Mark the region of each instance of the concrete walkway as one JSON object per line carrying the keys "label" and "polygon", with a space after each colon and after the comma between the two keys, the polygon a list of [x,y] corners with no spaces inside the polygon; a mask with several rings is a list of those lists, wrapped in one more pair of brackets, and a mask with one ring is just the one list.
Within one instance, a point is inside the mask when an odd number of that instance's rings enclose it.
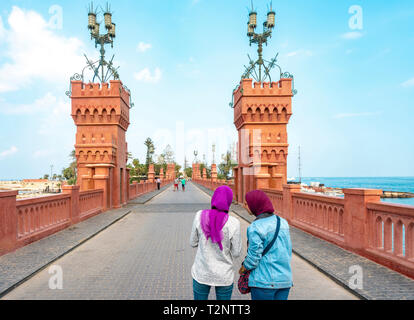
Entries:
{"label": "concrete walkway", "polygon": [[[53,290],[49,288],[49,280],[53,275],[49,273],[49,266],[4,296],[3,299],[119,299],[192,300],[192,281],[190,271],[196,250],[189,246],[189,237],[193,219],[197,210],[209,208],[210,197],[190,183],[186,192],[174,192],[171,187],[145,204],[129,204],[130,213],[94,237],[79,246],[61,258],[53,262],[53,266],[60,266],[63,273],[63,289]],[[290,299],[323,300],[333,299],[344,300],[357,298],[295,254],[292,263],[295,286],[291,290]],[[240,295],[235,284],[233,299],[250,299],[250,295],[246,296]],[[245,220],[240,219],[245,243],[248,224]],[[235,270],[238,270],[246,251],[244,245],[242,256],[235,262]],[[214,299],[213,289],[209,299]]]}

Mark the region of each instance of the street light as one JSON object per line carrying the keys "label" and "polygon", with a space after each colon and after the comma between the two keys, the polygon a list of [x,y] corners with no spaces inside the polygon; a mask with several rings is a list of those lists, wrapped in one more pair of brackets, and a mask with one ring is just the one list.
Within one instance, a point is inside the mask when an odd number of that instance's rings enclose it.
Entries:
{"label": "street light", "polygon": [[[272,61],[269,67],[265,65],[265,61],[263,59],[263,44],[267,45],[267,41],[272,35],[272,30],[275,26],[276,18],[276,13],[272,9],[272,3],[270,6],[270,10],[267,15],[267,20],[263,24],[263,33],[256,33],[255,30],[257,27],[257,12],[253,8],[249,15],[247,35],[249,38],[250,46],[254,43],[258,45],[258,59],[256,62],[250,61],[250,65],[243,76],[243,78],[250,76],[253,71],[255,72],[256,65],[259,68],[258,75],[256,73],[256,80],[260,82],[264,81],[268,76],[270,80],[270,69],[273,68],[274,64],[277,60]],[[262,79],[262,67],[264,69],[265,75]]]}
{"label": "street light", "polygon": [[[112,21],[112,15],[109,3],[107,4],[106,9],[103,14],[104,16],[104,22],[106,33],[101,35],[100,30],[100,23],[97,22],[97,17],[98,11],[94,7],[92,2],[89,7],[88,20],[88,29],[90,30],[91,40],[94,39],[95,41],[95,49],[99,44],[101,47],[100,51],[101,55],[99,64],[96,68],[93,63],[88,60],[88,64],[95,73],[93,83],[95,78],[99,78],[101,82],[107,82],[108,78],[113,75],[115,79],[119,78],[117,70],[113,68],[112,63],[113,57],[109,63],[105,61],[105,45],[110,44],[112,49],[113,47],[114,40],[116,36],[116,25]],[[107,66],[108,70],[105,75],[104,67]],[[101,72],[101,77],[99,74],[99,69]]]}

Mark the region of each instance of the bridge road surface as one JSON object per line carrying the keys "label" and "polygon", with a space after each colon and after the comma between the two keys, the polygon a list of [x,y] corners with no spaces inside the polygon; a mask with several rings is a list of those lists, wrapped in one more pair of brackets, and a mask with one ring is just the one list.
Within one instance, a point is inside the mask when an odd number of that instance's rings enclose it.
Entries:
{"label": "bridge road surface", "polygon": [[[61,267],[63,272],[63,289],[49,289],[49,279],[54,275],[48,273],[49,266],[2,298],[4,299],[28,299],[65,300],[69,299],[94,300],[108,299],[177,300],[193,300],[191,270],[196,250],[189,246],[189,238],[194,216],[198,210],[209,208],[211,198],[191,183],[188,183],[186,192],[174,192],[172,186],[145,205],[135,205],[131,207],[132,212],[124,218],[52,264]],[[357,299],[356,297],[300,258],[294,255],[292,261],[294,284],[289,299],[312,300],[316,299],[321,300],[335,299],[340,300]],[[238,269],[246,252],[246,245],[244,245],[242,254],[235,264],[236,277],[232,300],[250,299],[250,295],[240,295],[237,289]],[[246,231],[248,223],[240,218],[244,244],[246,243]],[[209,299],[215,299],[215,291],[211,290]]]}

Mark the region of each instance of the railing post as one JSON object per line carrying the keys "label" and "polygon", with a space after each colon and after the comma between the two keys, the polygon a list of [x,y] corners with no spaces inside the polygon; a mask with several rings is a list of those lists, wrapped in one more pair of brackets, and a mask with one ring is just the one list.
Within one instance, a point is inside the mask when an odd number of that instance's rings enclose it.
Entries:
{"label": "railing post", "polygon": [[295,192],[300,192],[301,190],[301,185],[295,184],[287,184],[283,185],[283,218],[285,218],[289,223],[293,220],[294,220],[295,213],[293,211],[293,203],[292,194]]}
{"label": "railing post", "polygon": [[79,222],[80,220],[80,186],[77,185],[73,186],[68,185],[64,185],[62,188],[62,193],[67,194],[69,194],[71,198],[70,201],[70,217],[71,224],[75,224]]}
{"label": "railing post", "polygon": [[366,206],[367,202],[377,202],[381,200],[382,190],[368,189],[344,189],[343,192],[345,196],[344,213],[343,222],[344,220],[344,235],[345,245],[357,251],[362,251],[368,247],[369,243],[370,231],[368,211]]}
{"label": "railing post", "polygon": [[16,201],[16,197],[19,191],[0,191],[0,255],[4,254],[9,251],[13,250],[17,244],[17,222]]}

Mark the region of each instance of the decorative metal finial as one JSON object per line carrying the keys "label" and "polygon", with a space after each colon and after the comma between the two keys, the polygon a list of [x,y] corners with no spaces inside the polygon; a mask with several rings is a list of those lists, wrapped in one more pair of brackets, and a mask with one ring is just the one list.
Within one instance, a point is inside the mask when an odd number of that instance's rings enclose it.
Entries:
{"label": "decorative metal finial", "polygon": [[263,24],[263,33],[256,33],[255,30],[257,27],[257,13],[254,11],[253,2],[252,0],[252,10],[249,14],[249,18],[247,35],[249,38],[249,42],[250,46],[254,43],[258,45],[258,59],[254,61],[249,57],[250,62],[248,67],[245,66],[246,70],[242,77],[243,78],[250,78],[252,75],[257,82],[262,82],[267,79],[271,82],[270,70],[277,66],[276,63],[278,54],[270,61],[265,61],[263,58],[263,44],[267,44],[268,38],[271,38],[272,34],[272,31],[275,26],[276,14],[272,9],[272,3],[270,9],[267,15],[267,20]]}
{"label": "decorative metal finial", "polygon": [[[95,49],[99,45],[101,46],[100,51],[100,59],[97,61],[90,61],[85,54],[87,65],[83,68],[81,74],[77,73],[71,77],[70,81],[76,80],[84,82],[85,80],[85,70],[89,70],[93,72],[93,76],[91,82],[95,83],[97,81],[101,83],[105,83],[112,78],[115,80],[119,80],[119,76],[118,71],[119,67],[115,68],[113,64],[114,54],[108,63],[105,59],[105,45],[110,44],[112,48],[116,34],[116,24],[112,22],[112,11],[108,2],[106,6],[106,10],[102,9],[104,17],[104,22],[106,33],[104,34],[100,34],[100,29],[101,23],[97,22],[98,9],[94,7],[93,1],[91,2],[88,9],[88,28],[90,32],[91,38],[95,40]],[[66,95],[71,96],[71,87],[70,90],[66,92]]]}
{"label": "decorative metal finial", "polygon": [[[109,43],[113,49],[114,40],[116,36],[116,24],[112,22],[112,15],[111,8],[108,2],[106,5],[106,9],[103,14],[104,16],[104,21],[106,32],[105,34],[100,34],[100,23],[97,22],[97,16],[98,12],[94,10],[93,3],[91,3],[89,8],[88,19],[88,29],[90,30],[91,38],[95,40],[95,48],[97,48],[99,44],[101,47],[100,51],[101,55],[100,60],[95,62],[91,62],[85,55],[88,65],[94,73],[93,82],[97,79],[102,83],[107,82],[112,76],[116,81],[119,77],[117,70],[119,69],[113,67],[113,56],[109,63],[105,59],[105,45]],[[105,72],[105,66],[107,70]],[[96,66],[94,65],[99,64]]]}
{"label": "decorative metal finial", "polygon": [[[293,75],[288,72],[283,73],[281,67],[277,64],[277,60],[279,53],[277,53],[275,57],[269,61],[263,59],[263,44],[267,44],[268,38],[272,38],[272,31],[276,24],[276,13],[272,7],[272,3],[271,1],[269,11],[267,15],[267,19],[263,24],[263,33],[256,33],[255,30],[257,27],[257,13],[254,9],[252,0],[252,8],[249,14],[248,28],[247,35],[249,38],[250,47],[253,43],[258,45],[258,58],[255,62],[248,54],[249,61],[249,65],[245,66],[245,71],[240,78],[245,79],[252,78],[257,82],[266,82],[264,81],[272,82],[271,70],[277,67],[279,70],[279,79],[284,78],[289,78],[294,79]],[[229,104],[231,108],[234,108],[233,94],[232,96],[232,102]],[[297,91],[298,90],[292,89],[293,95],[296,95]],[[233,91],[233,93],[239,88],[238,84]]]}

